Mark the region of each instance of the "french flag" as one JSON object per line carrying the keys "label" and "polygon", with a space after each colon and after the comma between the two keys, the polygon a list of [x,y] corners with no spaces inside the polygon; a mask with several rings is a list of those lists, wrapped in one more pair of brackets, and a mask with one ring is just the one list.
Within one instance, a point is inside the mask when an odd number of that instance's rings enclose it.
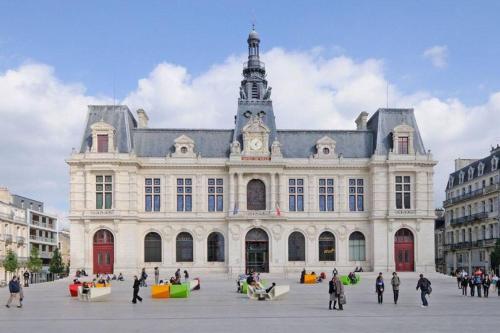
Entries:
{"label": "french flag", "polygon": [[278,204],[276,204],[276,216],[281,216],[281,212]]}

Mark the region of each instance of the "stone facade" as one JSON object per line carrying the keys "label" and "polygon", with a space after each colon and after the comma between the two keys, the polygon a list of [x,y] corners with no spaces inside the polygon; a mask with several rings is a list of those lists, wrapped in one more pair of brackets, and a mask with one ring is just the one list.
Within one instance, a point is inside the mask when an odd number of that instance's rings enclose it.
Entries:
{"label": "stone facade", "polygon": [[[330,271],[334,266],[345,271],[361,265],[364,270],[387,271],[400,270],[435,271],[434,248],[433,167],[436,163],[424,148],[412,109],[379,109],[369,120],[367,112],[362,112],[356,121],[357,128],[352,130],[277,130],[264,64],[259,59],[259,37],[253,30],[248,37],[249,61],[245,63],[234,129],[224,130],[168,129],[150,129],[144,109],[138,111],[139,123],[126,106],[90,106],[81,149],[67,160],[71,176],[70,209],[72,270],[84,268],[89,272],[137,273],[139,268],[159,266],[163,270],[173,270],[179,267],[198,272],[217,272],[235,275],[250,269],[285,274],[302,270]],[[394,243],[396,239],[405,244],[400,247]]]}
{"label": "stone facade", "polygon": [[500,237],[500,146],[496,148],[492,148],[489,155],[481,159],[457,159],[455,163],[456,169],[450,176],[446,190],[446,199],[443,204],[446,213],[445,236],[446,244],[444,248],[446,264],[446,273],[451,273],[458,269],[464,269],[470,273],[477,267],[490,271],[490,255],[497,241]]}

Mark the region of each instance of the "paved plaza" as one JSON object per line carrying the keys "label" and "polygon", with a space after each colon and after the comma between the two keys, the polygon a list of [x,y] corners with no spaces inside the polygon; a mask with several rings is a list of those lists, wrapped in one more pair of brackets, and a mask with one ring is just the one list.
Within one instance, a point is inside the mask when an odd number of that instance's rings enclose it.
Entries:
{"label": "paved plaza", "polygon": [[[68,279],[25,288],[25,301],[23,309],[0,307],[0,332],[56,332],[60,331],[81,332],[301,332],[389,332],[393,331],[416,332],[485,332],[498,330],[500,326],[500,298],[492,291],[490,298],[465,298],[460,295],[453,278],[435,274],[430,276],[433,288],[429,309],[421,309],[419,293],[415,291],[417,273],[400,274],[402,283],[399,304],[395,306],[392,301],[392,290],[388,285],[390,276],[386,273],[386,291],[383,305],[379,305],[374,290],[375,273],[363,273],[361,284],[346,287],[347,304],[344,311],[328,311],[328,286],[326,282],[314,285],[301,285],[295,280],[274,279],[268,276],[269,281],[290,284],[291,290],[287,298],[277,301],[251,301],[244,295],[236,293],[235,280],[222,277],[202,277],[201,290],[193,292],[189,299],[176,299],[156,300],[150,299],[150,288],[140,288],[144,302],[131,305],[132,281],[114,282],[112,288],[112,297],[106,302],[87,303],[68,296]],[[3,287],[0,291],[1,302],[6,302],[8,294],[8,289]]]}

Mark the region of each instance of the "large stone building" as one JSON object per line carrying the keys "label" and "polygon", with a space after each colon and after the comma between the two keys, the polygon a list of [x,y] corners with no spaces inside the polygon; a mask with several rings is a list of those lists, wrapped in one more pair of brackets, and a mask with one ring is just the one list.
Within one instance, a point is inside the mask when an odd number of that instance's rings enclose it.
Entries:
{"label": "large stone building", "polygon": [[[70,205],[72,270],[83,268],[90,272],[113,272],[136,273],[139,268],[157,266],[169,270],[179,267],[201,272],[220,272],[235,274],[252,270],[284,274],[305,268],[327,272],[334,266],[347,271],[361,265],[365,270],[434,271],[434,249],[433,168],[436,163],[424,147],[412,109],[378,109],[368,120],[368,113],[362,112],[356,120],[356,130],[279,130],[276,125],[270,88],[266,79],[266,69],[259,56],[259,35],[253,30],[248,37],[248,62],[244,63],[234,128],[217,130],[149,128],[147,112],[138,109],[137,120],[126,106],[89,106],[81,148],[68,159],[71,177]],[[284,116],[287,110],[280,110],[279,115]]]}
{"label": "large stone building", "polygon": [[459,269],[465,269],[469,273],[477,267],[490,271],[490,255],[500,234],[500,147],[498,146],[492,149],[489,155],[481,159],[456,159],[455,164],[455,171],[450,174],[446,190],[446,199],[443,204],[446,214],[445,230],[446,234],[445,257],[447,274]]}

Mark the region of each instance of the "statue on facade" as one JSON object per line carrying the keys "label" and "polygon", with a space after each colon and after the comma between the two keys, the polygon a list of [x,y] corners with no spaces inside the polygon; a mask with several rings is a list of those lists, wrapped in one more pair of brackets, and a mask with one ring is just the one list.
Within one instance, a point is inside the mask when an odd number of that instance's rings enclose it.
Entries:
{"label": "statue on facade", "polygon": [[272,144],[271,148],[271,152],[272,156],[281,156],[281,146],[280,142],[276,139],[275,139]]}
{"label": "statue on facade", "polygon": [[239,154],[241,153],[241,149],[240,142],[237,140],[236,140],[232,142],[230,147],[231,151],[231,154]]}
{"label": "statue on facade", "polygon": [[240,98],[243,99],[247,99],[246,93],[245,92],[243,88],[243,87],[240,86]]}
{"label": "statue on facade", "polygon": [[272,90],[272,87],[268,87],[266,93],[264,95],[263,99],[266,100],[270,99],[271,94]]}

